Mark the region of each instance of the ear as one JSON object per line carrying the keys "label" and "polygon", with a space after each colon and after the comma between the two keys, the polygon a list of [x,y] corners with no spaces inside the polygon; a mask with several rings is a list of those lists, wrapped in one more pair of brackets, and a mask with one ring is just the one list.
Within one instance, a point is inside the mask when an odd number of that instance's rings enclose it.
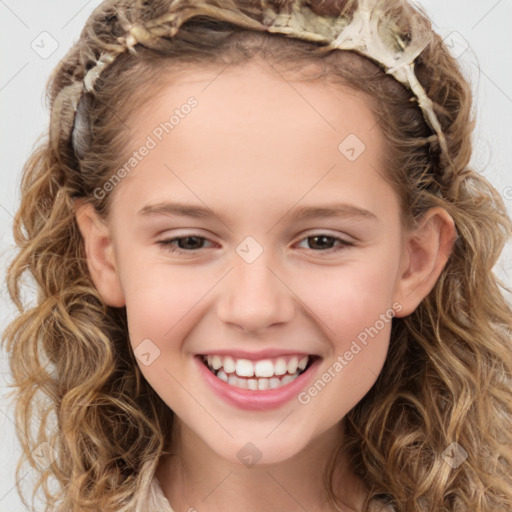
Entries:
{"label": "ear", "polygon": [[436,207],[428,210],[421,218],[416,227],[406,233],[403,257],[398,280],[395,287],[394,301],[399,303],[403,307],[395,316],[400,317],[406,317],[413,312],[434,287],[452,251],[457,235],[454,220],[444,208]]}
{"label": "ear", "polygon": [[93,281],[103,300],[108,305],[116,307],[121,307],[125,305],[125,300],[124,295],[116,266],[113,242],[109,228],[96,212],[93,205],[86,203],[76,202],[75,216],[84,241],[88,267]]}

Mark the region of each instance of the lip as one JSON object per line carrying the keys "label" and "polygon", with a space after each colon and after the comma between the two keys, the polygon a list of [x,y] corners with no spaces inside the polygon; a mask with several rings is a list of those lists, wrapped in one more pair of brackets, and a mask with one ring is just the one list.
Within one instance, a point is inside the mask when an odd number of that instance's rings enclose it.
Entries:
{"label": "lip", "polygon": [[208,386],[222,399],[232,405],[241,409],[250,410],[257,410],[261,411],[275,409],[280,407],[294,398],[308,385],[313,378],[322,359],[318,356],[313,360],[308,370],[303,373],[291,382],[278,388],[263,390],[252,390],[234,387],[216,377],[207,367],[203,362],[200,355],[193,357],[196,363],[201,377]]}
{"label": "lip", "polygon": [[292,351],[285,351],[275,348],[277,349],[268,349],[251,352],[240,350],[219,350],[212,352],[205,352],[200,354],[196,354],[196,356],[209,355],[230,356],[236,359],[261,360],[262,359],[290,356],[296,356],[300,358],[306,356],[314,356],[316,355],[308,352]]}

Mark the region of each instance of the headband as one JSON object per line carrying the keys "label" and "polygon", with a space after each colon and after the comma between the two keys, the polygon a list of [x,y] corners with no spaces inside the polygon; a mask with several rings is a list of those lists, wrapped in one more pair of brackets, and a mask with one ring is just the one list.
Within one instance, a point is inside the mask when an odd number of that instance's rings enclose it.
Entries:
{"label": "headband", "polygon": [[[169,12],[155,19],[143,23],[131,23],[125,19],[123,25],[127,34],[117,38],[118,45],[103,53],[81,82],[76,82],[64,88],[56,99],[56,104],[62,98],[61,113],[67,110],[70,118],[67,123],[57,123],[58,135],[70,135],[74,145],[77,128],[75,121],[77,106],[82,94],[93,91],[95,83],[101,73],[118,55],[127,50],[135,54],[134,45],[139,44],[151,47],[162,35],[173,36],[184,22],[197,15],[207,16],[234,23],[244,28],[280,34],[295,38],[322,43],[329,48],[354,51],[372,60],[414,94],[426,122],[437,135],[442,154],[450,161],[446,140],[430,99],[415,74],[414,66],[415,60],[433,39],[433,33],[420,16],[411,16],[411,25],[406,37],[400,35],[398,28],[391,26],[379,0],[359,0],[356,9],[349,15],[331,15],[317,14],[304,4],[305,0],[292,1],[290,12],[278,12],[264,3],[263,16],[261,21],[235,9],[230,2],[215,3],[211,0],[201,0],[192,5],[181,6],[179,1],[172,6]],[[171,29],[163,27],[164,23],[171,24]]]}

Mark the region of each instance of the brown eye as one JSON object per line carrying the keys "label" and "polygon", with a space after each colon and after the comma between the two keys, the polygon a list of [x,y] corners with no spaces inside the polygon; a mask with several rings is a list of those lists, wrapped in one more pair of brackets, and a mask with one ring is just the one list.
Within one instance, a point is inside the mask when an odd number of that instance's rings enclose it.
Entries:
{"label": "brown eye", "polygon": [[203,248],[202,246],[204,241],[208,241],[205,237],[194,235],[190,235],[182,237],[177,237],[170,239],[165,239],[157,242],[157,244],[165,248],[168,252],[175,253],[185,254],[189,253],[193,253]]}
{"label": "brown eye", "polygon": [[[321,252],[328,253],[335,252],[341,250],[346,247],[355,245],[353,243],[343,239],[325,234],[314,234],[316,235],[311,235],[301,240],[301,243],[305,241],[307,242],[309,246],[308,248],[316,252]],[[334,246],[338,242],[338,247]]]}

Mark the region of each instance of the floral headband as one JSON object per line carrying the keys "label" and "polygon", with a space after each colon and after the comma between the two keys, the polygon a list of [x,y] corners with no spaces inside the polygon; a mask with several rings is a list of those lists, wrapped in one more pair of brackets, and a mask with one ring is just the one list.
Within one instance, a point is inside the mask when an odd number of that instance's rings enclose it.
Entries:
{"label": "floral headband", "polygon": [[119,15],[127,35],[117,38],[118,45],[110,45],[111,49],[102,54],[95,64],[86,74],[82,81],[73,83],[61,90],[55,101],[57,111],[61,114],[60,119],[53,120],[51,129],[57,138],[70,135],[74,145],[80,123],[75,121],[77,107],[82,94],[93,91],[95,83],[101,73],[118,55],[127,50],[135,54],[134,45],[139,44],[150,46],[162,36],[172,37],[189,18],[200,15],[231,22],[248,29],[278,33],[292,37],[325,44],[329,48],[354,51],[372,60],[407,88],[415,95],[426,122],[437,135],[442,154],[450,161],[446,140],[430,99],[415,75],[414,61],[433,39],[433,32],[415,16],[411,17],[411,26],[406,37],[400,35],[396,27],[391,26],[382,7],[383,2],[378,0],[359,0],[356,8],[351,15],[326,15],[313,12],[304,0],[291,1],[287,12],[278,12],[263,0],[263,17],[261,21],[241,11],[231,1],[199,0],[194,2],[178,0],[171,5],[168,13],[149,21],[134,23],[127,20],[121,11]]}

